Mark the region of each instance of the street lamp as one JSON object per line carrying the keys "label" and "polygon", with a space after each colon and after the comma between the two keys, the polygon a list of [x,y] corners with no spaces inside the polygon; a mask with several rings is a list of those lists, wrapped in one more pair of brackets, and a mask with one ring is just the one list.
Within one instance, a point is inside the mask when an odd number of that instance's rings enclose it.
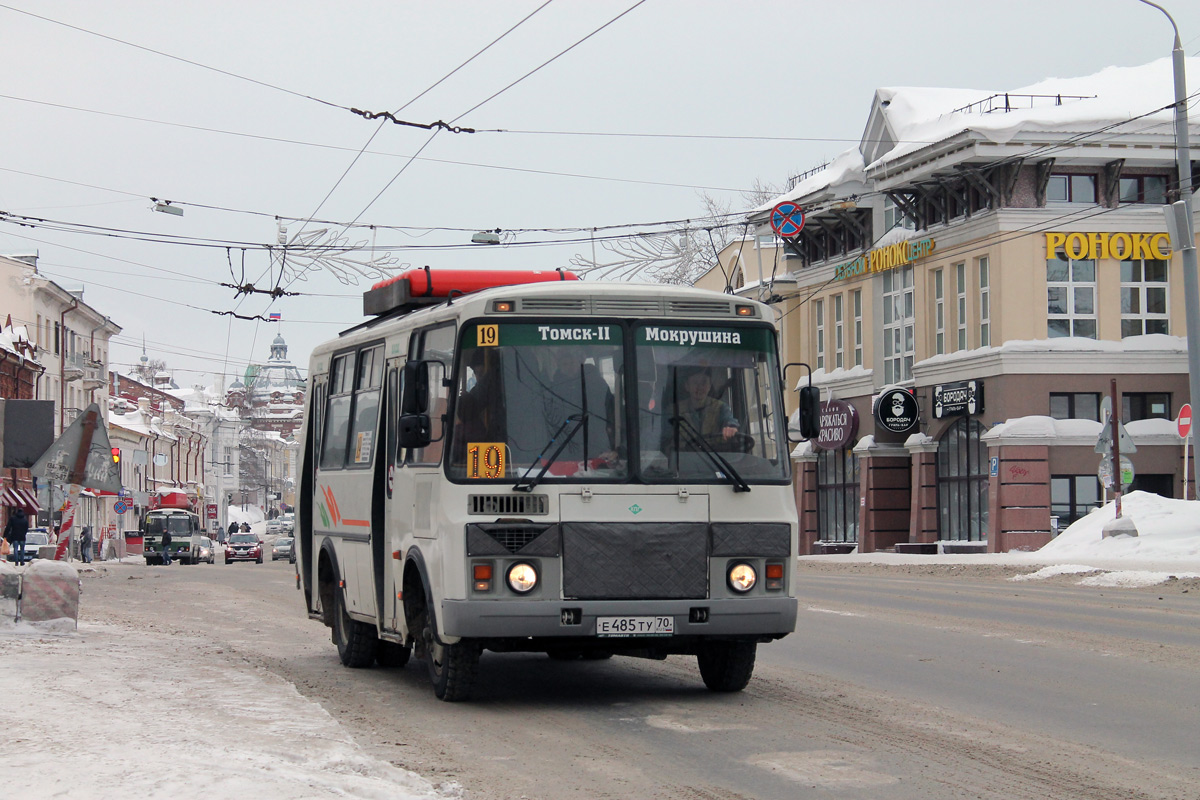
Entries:
{"label": "street lamp", "polygon": [[[1176,23],[1163,7],[1149,0],[1140,1],[1159,10],[1169,19],[1175,34],[1172,57],[1175,103],[1176,156],[1180,195],[1179,214],[1168,208],[1167,213],[1174,216],[1179,235],[1184,281],[1189,373],[1189,400],[1194,410],[1200,405],[1200,281],[1198,277],[1194,230],[1192,226],[1192,184],[1186,92],[1185,55]],[[1186,477],[1185,473],[1184,496],[1186,500]]]}

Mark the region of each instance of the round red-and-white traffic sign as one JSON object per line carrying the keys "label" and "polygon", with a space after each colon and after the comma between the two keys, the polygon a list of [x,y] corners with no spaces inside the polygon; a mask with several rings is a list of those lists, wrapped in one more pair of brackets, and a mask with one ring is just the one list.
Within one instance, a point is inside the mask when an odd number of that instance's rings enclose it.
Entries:
{"label": "round red-and-white traffic sign", "polygon": [[1176,421],[1178,435],[1182,438],[1187,438],[1192,426],[1192,410],[1190,404],[1185,404],[1181,407],[1179,415]]}

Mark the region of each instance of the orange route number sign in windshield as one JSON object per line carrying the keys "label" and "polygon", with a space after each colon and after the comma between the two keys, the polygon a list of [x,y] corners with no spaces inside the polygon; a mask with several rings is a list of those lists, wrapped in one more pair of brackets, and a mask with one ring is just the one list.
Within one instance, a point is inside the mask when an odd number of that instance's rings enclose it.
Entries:
{"label": "orange route number sign in windshield", "polygon": [[505,447],[503,443],[468,443],[468,452],[467,477],[474,479],[504,479],[506,468],[504,455]]}

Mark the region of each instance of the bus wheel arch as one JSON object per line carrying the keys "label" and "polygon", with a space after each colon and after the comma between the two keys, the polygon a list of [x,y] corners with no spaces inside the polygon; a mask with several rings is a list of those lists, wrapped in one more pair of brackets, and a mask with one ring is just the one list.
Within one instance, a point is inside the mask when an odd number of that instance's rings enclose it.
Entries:
{"label": "bus wheel arch", "polygon": [[443,642],[437,632],[436,612],[433,607],[432,596],[421,557],[416,553],[406,561],[403,583],[405,616],[414,647],[414,655],[425,663],[437,698],[449,702],[465,701],[470,699],[477,673],[481,649],[477,643],[466,639],[450,644]]}

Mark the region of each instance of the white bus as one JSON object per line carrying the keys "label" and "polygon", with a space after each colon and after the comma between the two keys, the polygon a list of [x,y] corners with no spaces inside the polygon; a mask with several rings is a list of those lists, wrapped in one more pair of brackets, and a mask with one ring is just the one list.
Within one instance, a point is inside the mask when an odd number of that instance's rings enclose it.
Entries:
{"label": "white bus", "polygon": [[413,654],[426,664],[438,698],[450,701],[468,699],[482,652],[542,652],[559,659],[695,654],[704,683],[713,691],[740,691],[752,676],[757,645],[792,633],[798,612],[794,592],[797,528],[774,318],[769,306],[733,296],[677,286],[583,283],[569,273],[437,271],[425,268],[378,285],[364,295],[365,312],[377,316],[315,349],[311,359],[296,524],[297,569],[310,616],[330,627],[342,663],[350,667],[403,666]]}

